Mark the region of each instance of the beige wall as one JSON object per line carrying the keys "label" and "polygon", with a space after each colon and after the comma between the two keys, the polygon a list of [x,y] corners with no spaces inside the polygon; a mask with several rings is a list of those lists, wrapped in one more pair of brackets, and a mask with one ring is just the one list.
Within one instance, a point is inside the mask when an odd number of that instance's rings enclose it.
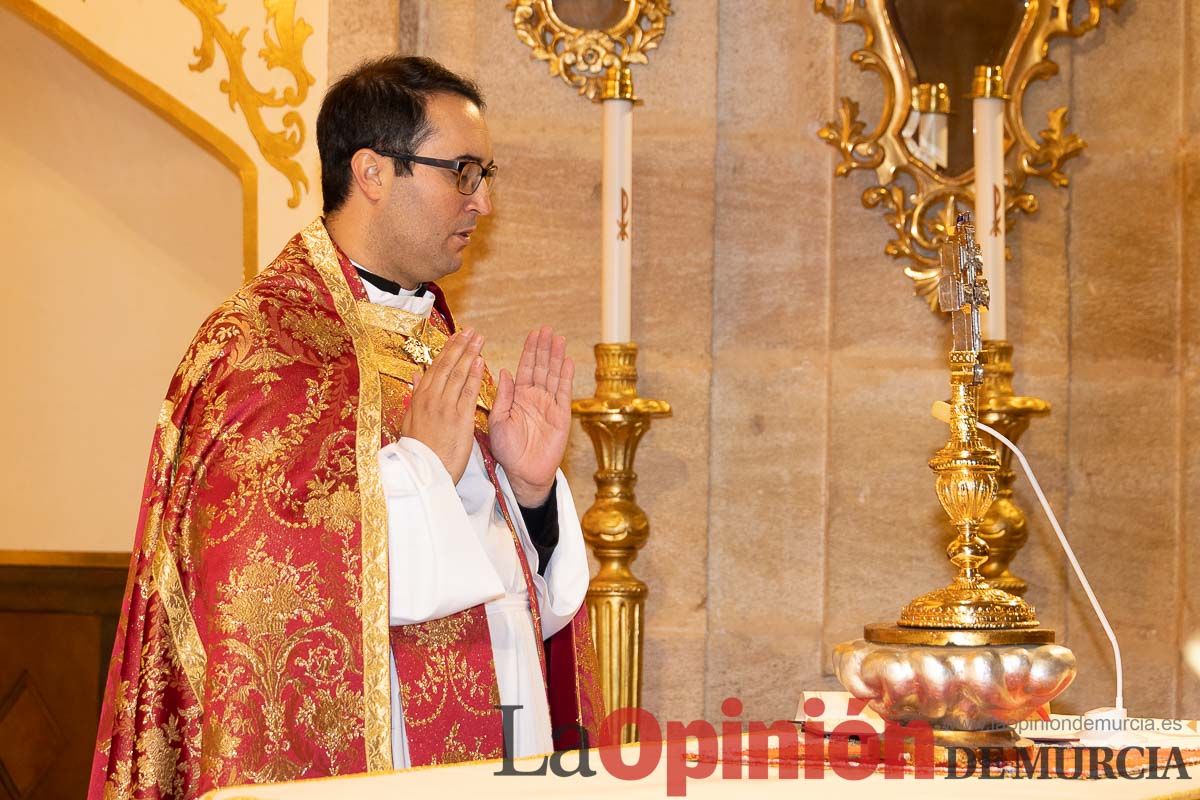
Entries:
{"label": "beige wall", "polygon": [[[229,0],[219,3],[145,2],[130,11],[128,4],[71,0],[0,0],[0,7],[11,8],[62,38],[70,49],[82,51],[88,59],[114,63],[117,72],[143,86],[160,105],[182,106],[201,136],[225,165],[239,173],[247,188],[245,253],[243,261],[251,275],[260,263],[268,263],[294,233],[320,213],[319,167],[314,128],[327,77],[329,0],[301,0],[283,4],[249,0]],[[259,106],[258,101],[270,97],[275,105]],[[293,197],[292,179],[297,180],[298,197]],[[235,40],[241,46],[224,47]],[[208,60],[197,55],[207,50]]]}
{"label": "beige wall", "polygon": [[[888,233],[879,213],[859,205],[869,176],[833,179],[833,151],[814,136],[842,93],[870,97],[874,84],[847,61],[862,37],[813,14],[810,2],[677,2],[665,41],[634,78],[645,104],[635,114],[634,338],[643,346],[641,393],[673,402],[676,418],[655,424],[639,453],[639,496],[652,521],[652,540],[635,567],[650,584],[644,704],[663,719],[718,718],[721,699],[737,694],[753,719],[791,715],[801,687],[831,686],[829,647],[857,634],[863,622],[893,619],[902,601],[944,580],[941,517],[925,462],[946,434],[927,414],[930,401],[946,395],[945,324],[914,299],[898,265],[881,254]],[[1069,190],[1036,184],[1042,210],[1017,225],[1010,281],[1010,333],[1017,349],[1018,389],[1051,401],[1054,414],[1037,422],[1023,441],[1126,647],[1128,707],[1137,714],[1200,716],[1200,683],[1179,663],[1179,641],[1200,626],[1191,585],[1200,573],[1200,525],[1190,497],[1200,485],[1200,437],[1184,425],[1200,422],[1200,378],[1192,319],[1200,308],[1195,246],[1200,243],[1200,92],[1181,76],[1197,74],[1200,15],[1193,0],[1129,3],[1079,46],[1054,46],[1063,74],[1027,100],[1035,120],[1064,102],[1090,147],[1068,166]],[[545,321],[565,331],[582,366],[578,394],[590,390],[590,344],[598,338],[599,112],[530,59],[501,3],[373,2],[366,5],[332,0],[331,76],[367,55],[398,49],[432,56],[475,77],[485,89],[502,180],[498,208],[466,269],[448,283],[457,312],[490,333],[492,361],[512,361],[525,326]],[[1029,597],[1080,657],[1081,675],[1063,707],[1078,710],[1112,703],[1112,672],[1104,637],[1023,484],[1017,494],[1031,514],[1031,541],[1015,566],[1032,584]],[[594,460],[585,436],[575,434],[567,461],[581,511],[590,502]]]}
{"label": "beige wall", "polygon": [[0,302],[0,334],[5,342],[5,390],[0,395],[0,437],[5,455],[0,464],[0,483],[4,488],[4,524],[0,528],[0,549],[127,550],[131,547],[153,424],[170,376],[199,322],[242,281],[242,191],[235,175],[185,136],[23,20],[0,7],[0,107],[6,110],[0,130],[0,211],[5,237],[5,287]]}

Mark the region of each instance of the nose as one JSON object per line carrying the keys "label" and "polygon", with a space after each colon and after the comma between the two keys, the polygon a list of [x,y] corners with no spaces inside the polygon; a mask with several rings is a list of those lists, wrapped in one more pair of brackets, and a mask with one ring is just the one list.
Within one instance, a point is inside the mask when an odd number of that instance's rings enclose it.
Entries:
{"label": "nose", "polygon": [[473,193],[467,197],[467,210],[475,211],[479,216],[486,216],[491,214],[493,209],[490,193],[490,188],[487,180],[481,180],[479,185]]}

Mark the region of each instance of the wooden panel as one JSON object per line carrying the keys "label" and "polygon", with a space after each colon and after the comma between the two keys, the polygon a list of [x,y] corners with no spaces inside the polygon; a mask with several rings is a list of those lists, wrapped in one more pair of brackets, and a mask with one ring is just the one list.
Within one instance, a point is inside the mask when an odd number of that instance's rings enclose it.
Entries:
{"label": "wooden panel", "polygon": [[[28,671],[22,670],[0,704],[0,784],[12,798],[30,798],[53,767],[59,764],[68,746],[67,739],[38,688],[37,682]],[[46,785],[62,783],[49,778]],[[60,771],[59,775],[73,771],[68,768]],[[7,627],[0,620],[0,631]],[[70,710],[78,715],[79,707]]]}
{"label": "wooden panel", "polygon": [[102,693],[126,576],[125,568],[111,566],[53,565],[50,559],[0,559],[0,663],[0,797],[28,800],[83,796],[86,792]]}

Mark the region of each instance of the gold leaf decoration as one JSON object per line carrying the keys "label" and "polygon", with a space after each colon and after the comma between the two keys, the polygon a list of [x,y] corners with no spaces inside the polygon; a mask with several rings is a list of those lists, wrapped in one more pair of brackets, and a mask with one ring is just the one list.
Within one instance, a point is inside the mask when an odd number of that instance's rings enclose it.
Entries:
{"label": "gold leaf decoration", "polygon": [[[847,97],[842,97],[837,122],[828,122],[818,132],[818,136],[839,150],[842,155],[842,160],[835,168],[835,172],[838,177],[844,177],[855,169],[868,168],[873,169],[881,163],[883,158],[883,151],[873,146],[870,137],[864,136],[865,123],[858,118],[859,105]],[[864,151],[870,155],[863,157]]]}
{"label": "gold leaf decoration", "polygon": [[1044,177],[1058,187],[1066,187],[1070,180],[1060,170],[1061,165],[1067,160],[1080,154],[1086,147],[1084,140],[1076,134],[1066,132],[1067,116],[1067,107],[1060,107],[1048,112],[1048,127],[1039,132],[1042,146],[1023,154],[1023,167],[1028,174]]}
{"label": "gold leaf decoration", "polygon": [[[282,69],[289,73],[292,83],[281,91],[275,88],[260,91],[251,82],[244,67],[246,27],[234,33],[219,19],[227,6],[217,0],[180,0],[197,18],[201,27],[201,42],[193,51],[197,60],[189,66],[192,71],[203,72],[214,65],[216,48],[220,48],[228,66],[229,76],[220,83],[220,90],[228,96],[231,110],[240,109],[264,159],[287,178],[293,190],[287,206],[294,208],[300,204],[302,190],[309,188],[308,178],[296,157],[304,144],[306,131],[304,120],[296,108],[303,104],[315,80],[303,64],[303,46],[314,29],[303,19],[296,16],[296,0],[264,0],[267,24],[271,27],[263,33],[263,47],[257,54],[271,70]],[[282,115],[282,128],[274,131],[263,118],[263,109],[292,108]]]}
{"label": "gold leaf decoration", "polygon": [[[863,46],[850,54],[851,63],[879,77],[883,94],[878,125],[868,133],[856,100],[842,96],[835,121],[825,123],[817,132],[820,138],[838,151],[841,157],[834,167],[835,175],[842,178],[858,170],[873,170],[875,182],[862,193],[862,204],[868,208],[880,208],[893,235],[883,248],[888,256],[905,262],[904,273],[913,281],[916,293],[935,307],[940,245],[950,235],[957,212],[974,208],[973,169],[955,177],[943,174],[911,155],[900,135],[909,112],[909,99],[917,77],[889,16],[890,0],[813,0],[813,10],[838,24],[857,26],[863,32]],[[1017,212],[1029,214],[1037,210],[1037,198],[1025,187],[1030,177],[1041,177],[1059,188],[1069,184],[1062,166],[1087,146],[1082,137],[1067,130],[1067,110],[1064,106],[1049,113],[1048,126],[1033,137],[1023,112],[1023,98],[1032,81],[1049,79],[1058,73],[1058,65],[1049,58],[1049,42],[1058,37],[1078,38],[1098,27],[1103,9],[1118,11],[1124,0],[1089,0],[1079,15],[1073,13],[1077,0],[1040,0],[1026,4],[1024,19],[1003,64],[1011,97],[1005,108],[1005,217],[1008,228],[1016,222]]]}
{"label": "gold leaf decoration", "polygon": [[657,47],[665,32],[666,17],[672,13],[669,0],[629,0],[628,10],[620,21],[605,30],[583,30],[569,25],[561,20],[554,11],[553,0],[508,0],[506,8],[513,12],[513,23],[518,39],[532,49],[533,58],[548,62],[550,75],[559,77],[592,100],[598,99],[608,68],[648,63],[647,52]]}

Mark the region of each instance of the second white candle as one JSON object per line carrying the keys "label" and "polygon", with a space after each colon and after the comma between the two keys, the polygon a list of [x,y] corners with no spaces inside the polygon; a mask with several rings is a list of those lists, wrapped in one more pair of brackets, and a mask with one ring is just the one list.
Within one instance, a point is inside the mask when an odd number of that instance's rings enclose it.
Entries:
{"label": "second white candle", "polygon": [[1006,340],[1005,218],[1003,128],[1005,99],[997,96],[976,96],[973,101],[975,180],[975,213],[976,235],[981,251],[984,277],[987,281],[991,296],[989,308],[981,317],[983,339]]}

